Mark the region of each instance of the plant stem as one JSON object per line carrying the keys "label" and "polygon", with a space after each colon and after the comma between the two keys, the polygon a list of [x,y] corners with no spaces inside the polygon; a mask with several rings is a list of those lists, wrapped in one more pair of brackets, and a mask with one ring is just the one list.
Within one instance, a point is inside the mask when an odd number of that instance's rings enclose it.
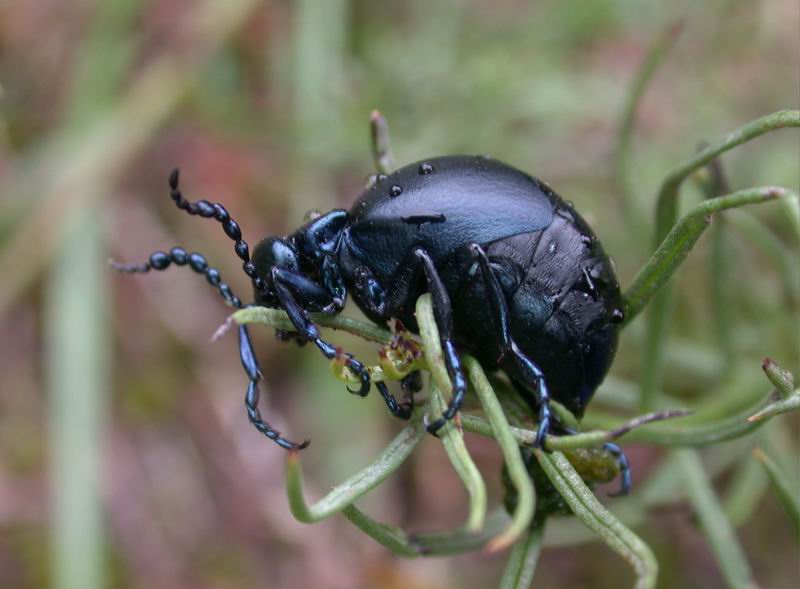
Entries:
{"label": "plant stem", "polygon": [[646,307],[672,276],[691,250],[703,232],[710,224],[714,214],[721,211],[751,204],[755,204],[778,198],[798,198],[797,193],[781,187],[767,186],[747,189],[713,199],[705,200],[696,206],[680,219],[671,230],[642,269],[638,273],[632,284],[624,293],[625,323],[629,323]]}
{"label": "plant stem", "polygon": [[375,461],[336,487],[316,503],[310,506],[305,502],[304,495],[302,470],[298,451],[289,452],[286,465],[286,489],[291,511],[295,518],[304,523],[314,523],[337,513],[382,482],[402,464],[425,435],[426,431],[419,414],[412,424],[403,429],[381,453]]}
{"label": "plant stem", "polygon": [[534,516],[536,499],[535,490],[521,455],[517,442],[514,437],[503,409],[477,360],[465,356],[463,363],[472,384],[480,400],[498,442],[501,447],[511,481],[517,491],[517,503],[510,526],[489,544],[489,550],[498,550],[514,543],[530,524]]}
{"label": "plant stem", "polygon": [[[392,336],[391,332],[379,326],[339,315],[334,316],[317,313],[310,313],[312,319],[317,325],[347,332],[367,340],[383,344],[391,343]],[[277,309],[262,307],[248,307],[232,314],[230,319],[238,324],[246,324],[253,323],[267,325],[274,328],[292,331],[294,327],[285,311]]]}

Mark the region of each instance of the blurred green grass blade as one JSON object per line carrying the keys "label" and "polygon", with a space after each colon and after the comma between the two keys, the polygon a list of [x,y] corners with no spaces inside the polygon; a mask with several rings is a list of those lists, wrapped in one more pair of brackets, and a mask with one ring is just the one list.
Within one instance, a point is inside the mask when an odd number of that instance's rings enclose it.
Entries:
{"label": "blurred green grass blade", "polygon": [[689,495],[689,499],[699,517],[701,525],[711,548],[715,555],[719,567],[728,586],[737,589],[752,589],[754,582],[749,564],[734,531],[711,486],[698,453],[692,450],[681,450],[676,453],[680,466],[680,471]]}
{"label": "blurred green grass blade", "polygon": [[[795,305],[800,293],[800,267],[797,263],[797,247],[783,242],[772,230],[767,224],[747,210],[743,210],[728,216],[728,222],[731,227],[741,234],[767,258],[775,265],[781,277],[786,305]],[[793,199],[784,200],[784,204],[798,203]]]}
{"label": "blurred green grass blade", "polygon": [[[168,116],[178,105],[187,88],[201,76],[206,60],[246,18],[257,4],[256,0],[231,0],[225,3],[208,0],[190,11],[182,22],[181,33],[198,40],[193,46],[193,51],[184,55],[164,54],[150,61],[129,85],[124,96],[113,109],[94,120],[91,126],[55,134],[26,158],[29,163],[15,180],[14,194],[4,195],[12,198],[35,199],[37,206],[23,219],[18,220],[0,252],[0,272],[4,277],[4,285],[0,292],[0,313],[8,307],[59,249],[72,227],[66,222],[71,212],[94,206],[107,196],[110,179],[141,150]],[[57,228],[52,227],[53,219],[60,219]]]}
{"label": "blurred green grass blade", "polygon": [[48,425],[50,430],[51,482],[53,509],[52,541],[54,569],[53,586],[58,589],[98,589],[105,586],[103,559],[104,549],[100,479],[100,465],[104,448],[103,431],[107,417],[106,396],[108,389],[108,361],[107,274],[97,217],[85,214],[60,252],[47,283],[47,311],[46,334],[47,358],[46,371],[49,406]]}
{"label": "blurred green grass blade", "polygon": [[[109,297],[108,276],[101,239],[103,216],[87,206],[77,208],[66,218],[74,222],[54,260],[53,271],[47,282],[47,340],[48,350],[47,377],[50,411],[48,422],[51,442],[51,483],[53,507],[52,543],[53,587],[60,589],[98,589],[106,585],[103,509],[100,486],[105,423],[109,420],[107,401],[109,374],[107,301]],[[137,3],[98,3],[93,12],[91,25],[77,52],[71,92],[66,101],[61,133],[81,133],[118,98],[119,91],[133,57],[135,36],[131,27],[142,8]],[[82,186],[82,192],[96,194],[103,188],[95,184]]]}
{"label": "blurred green grass blade", "polygon": [[630,322],[649,304],[642,373],[640,407],[644,411],[652,410],[657,404],[655,397],[664,367],[663,352],[666,329],[674,304],[668,282],[710,223],[713,215],[724,210],[758,203],[778,197],[797,199],[797,194],[780,187],[761,187],[739,191],[732,194],[704,201],[696,206],[678,221],[645,265],[639,272],[623,295],[626,325]]}
{"label": "blurred green grass blade", "polygon": [[541,524],[533,527],[513,547],[499,585],[499,589],[530,589],[532,583],[542,546],[542,542],[545,526]]}
{"label": "blurred green grass blade", "polygon": [[766,473],[773,489],[786,514],[793,532],[796,541],[800,542],[800,502],[788,479],[776,462],[770,458],[761,448],[756,448],[753,452],[755,457],[761,465]]}
{"label": "blurred green grass blade", "polygon": [[727,486],[722,503],[724,511],[734,527],[739,527],[749,521],[758,507],[767,488],[768,480],[762,467],[755,460],[747,460],[735,466],[731,481]]}
{"label": "blurred green grass blade", "polygon": [[635,119],[639,104],[655,74],[675,44],[683,27],[683,21],[668,26],[653,42],[636,74],[633,82],[627,93],[618,128],[614,153],[614,164],[615,182],[622,200],[622,210],[629,231],[643,232],[646,225],[645,216],[631,187],[629,175],[631,152],[631,145]]}
{"label": "blurred green grass blade", "polygon": [[549,453],[534,449],[534,454],[548,477],[572,510],[576,517],[595,533],[610,547],[626,560],[633,568],[637,578],[636,589],[651,589],[655,587],[658,574],[658,564],[651,549],[633,532],[600,503],[563,454],[559,452]]}

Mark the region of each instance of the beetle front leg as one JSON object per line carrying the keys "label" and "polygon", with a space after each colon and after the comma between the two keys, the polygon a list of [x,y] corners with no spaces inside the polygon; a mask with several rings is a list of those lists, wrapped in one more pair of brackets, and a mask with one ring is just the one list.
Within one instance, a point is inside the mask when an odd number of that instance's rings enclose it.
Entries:
{"label": "beetle front leg", "polygon": [[[316,300],[317,296],[324,292],[323,288],[301,275],[278,268],[273,268],[271,275],[273,285],[281,307],[287,314],[300,336],[316,345],[327,359],[332,360],[340,355],[336,347],[322,339],[319,333],[319,329],[311,320],[307,310],[299,304],[295,296],[295,292],[308,297],[313,294],[313,299],[306,298],[304,302],[309,303]],[[368,394],[370,387],[370,377],[365,366],[349,354],[345,354],[345,363],[361,381],[359,389],[351,390],[348,386],[348,391],[363,397]]]}
{"label": "beetle front leg", "polygon": [[466,380],[461,363],[453,342],[453,329],[452,308],[447,291],[428,253],[421,248],[414,251],[415,258],[421,265],[427,281],[428,289],[431,294],[434,316],[439,330],[441,343],[445,364],[452,383],[452,397],[442,416],[427,426],[428,432],[434,434],[450,420],[461,407],[466,393]]}
{"label": "beetle front leg", "polygon": [[239,330],[239,344],[240,358],[245,371],[249,378],[249,382],[245,399],[245,404],[249,420],[255,428],[280,446],[288,450],[300,450],[309,445],[310,439],[298,444],[283,437],[262,418],[258,405],[260,394],[258,383],[261,378],[261,372],[252,345],[246,325],[240,325]]}
{"label": "beetle front leg", "polygon": [[492,269],[486,254],[478,244],[472,244],[471,249],[472,253],[476,256],[488,297],[499,345],[502,352],[502,360],[513,363],[517,372],[522,375],[525,383],[536,391],[536,399],[539,411],[537,435],[533,447],[543,447],[544,439],[550,428],[551,414],[549,405],[550,397],[544,375],[540,368],[519,350],[510,333],[508,319],[508,311],[506,299],[499,282]]}

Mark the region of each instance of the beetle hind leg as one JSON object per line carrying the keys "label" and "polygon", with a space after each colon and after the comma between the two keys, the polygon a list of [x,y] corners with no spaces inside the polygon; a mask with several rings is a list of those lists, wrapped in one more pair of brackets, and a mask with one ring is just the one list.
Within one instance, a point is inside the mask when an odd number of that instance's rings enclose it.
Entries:
{"label": "beetle hind leg", "polygon": [[543,448],[545,436],[549,432],[551,421],[550,396],[544,375],[540,368],[519,349],[511,336],[508,324],[508,309],[506,299],[499,282],[491,267],[487,255],[479,245],[472,244],[472,253],[476,256],[488,297],[499,345],[502,352],[501,362],[509,363],[513,365],[524,384],[534,389],[538,408],[538,424],[534,447]]}

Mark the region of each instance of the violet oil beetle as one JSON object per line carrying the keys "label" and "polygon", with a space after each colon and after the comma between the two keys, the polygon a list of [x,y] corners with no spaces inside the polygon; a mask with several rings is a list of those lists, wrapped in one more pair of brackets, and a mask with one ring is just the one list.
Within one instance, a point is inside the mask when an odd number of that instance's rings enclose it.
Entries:
{"label": "violet oil beetle", "polygon": [[[472,353],[487,370],[503,370],[539,418],[535,446],[541,446],[550,429],[570,433],[551,416],[550,400],[554,398],[580,418],[612,362],[623,317],[620,289],[611,262],[594,233],[574,208],[542,181],[497,160],[482,156],[446,156],[424,159],[387,174],[377,174],[350,210],[337,209],[315,217],[287,236],[267,236],[250,252],[238,225],[223,206],[203,200],[191,203],[181,194],[177,169],[169,177],[170,194],[176,205],[189,214],[217,220],[235,244],[234,249],[252,283],[255,305],[284,309],[297,333],[288,337],[314,344],[328,360],[337,357],[338,349],[322,338],[309,313],[339,314],[349,295],[370,320],[383,325],[395,318],[416,333],[415,304],[421,294],[430,292],[446,366],[453,386],[451,399],[444,413],[427,424],[433,434],[459,411],[467,386],[459,354]],[[135,273],[187,265],[216,288],[227,304],[239,309],[246,306],[202,256],[177,247],[168,252],[156,251],[143,264],[112,264],[118,271]],[[261,372],[245,324],[238,327],[240,357],[249,381],[245,401],[249,419],[257,429],[280,446],[291,450],[306,447],[282,436],[263,419],[258,407]],[[383,382],[374,382],[392,414],[404,420],[411,416],[413,393],[399,403]],[[349,354],[344,362],[361,381],[355,393],[365,396],[372,385],[365,366]],[[623,494],[630,490],[630,468],[618,445],[605,446],[620,462]]]}

